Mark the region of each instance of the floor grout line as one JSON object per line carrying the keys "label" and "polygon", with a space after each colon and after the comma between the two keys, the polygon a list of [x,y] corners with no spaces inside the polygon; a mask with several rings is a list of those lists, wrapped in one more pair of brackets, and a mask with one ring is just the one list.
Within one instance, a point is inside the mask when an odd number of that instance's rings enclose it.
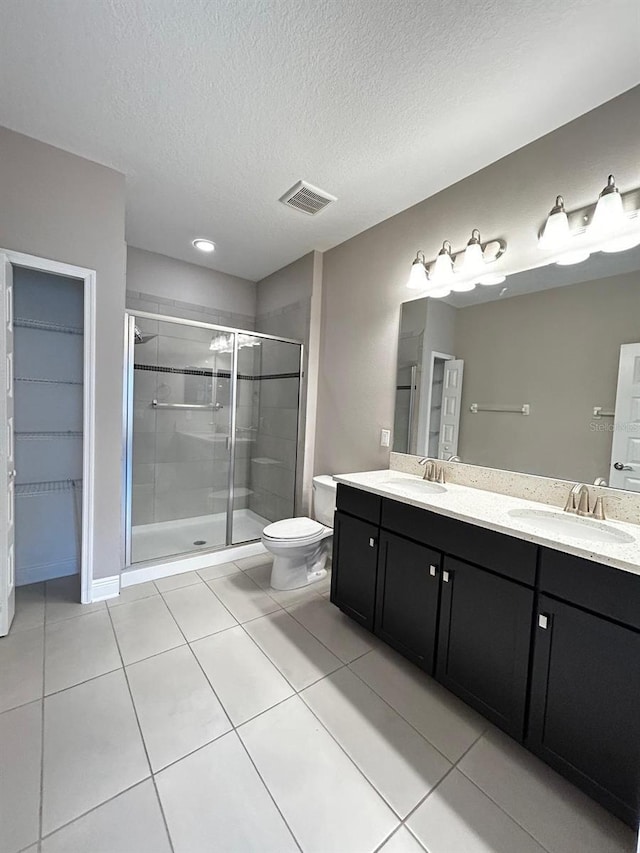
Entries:
{"label": "floor grout line", "polygon": [[137,708],[132,691],[117,635],[111,614],[109,612],[109,617],[121,662],[121,666],[135,718],[141,742],[143,747],[149,770],[149,774],[153,780],[153,784],[169,843],[172,853],[174,853],[174,847],[163,806],[159,794],[154,776],[149,753],[142,729]]}
{"label": "floor grout line", "polygon": [[[351,669],[351,665],[347,664],[348,669],[358,678],[380,699],[399,716],[424,740],[450,764],[455,767],[455,763],[418,729],[396,708],[390,703],[371,685],[361,676],[355,671]],[[358,660],[370,653],[376,651],[376,649],[372,649],[359,657]],[[485,730],[483,729],[482,735]]]}
{"label": "floor grout line", "polygon": [[[284,823],[291,835],[294,841],[302,853],[302,849],[297,839],[283,814],[272,793],[266,784],[263,778],[255,764],[244,743],[238,733],[223,703],[217,693],[198,657],[192,648],[176,618],[174,616],[165,600],[165,605],[171,614],[178,628],[181,632],[190,651],[201,671],[227,719],[231,728],[230,730],[222,734],[214,740],[217,740],[226,735],[233,733],[244,749],[267,793],[281,817]],[[157,787],[157,785],[154,776],[154,783],[163,814],[164,818],[164,811]],[[213,740],[208,744],[202,745],[192,752],[191,755],[192,755],[214,742]],[[175,762],[181,761],[188,756],[183,756]],[[212,589],[211,591],[215,597],[215,593]],[[132,702],[135,704],[132,695]],[[224,606],[224,602],[220,603]],[[223,632],[215,632],[219,634]],[[165,819],[165,826],[166,824],[166,817]],[[166,766],[163,770],[167,769]],[[160,593],[160,594],[162,598],[162,593]],[[167,827],[167,833],[168,831],[168,825]]]}
{"label": "floor grout line", "polygon": [[502,812],[519,827],[541,847],[547,853],[554,853],[538,839],[524,826],[487,792],[461,769],[457,767],[458,770],[465,778],[468,781],[488,799]]}
{"label": "floor grout line", "polygon": [[41,711],[41,733],[40,778],[39,805],[38,830],[38,851],[41,847],[41,843],[43,827],[44,787],[44,765],[45,743],[45,685],[46,663],[46,627],[47,587],[45,583],[44,592],[44,621],[42,641],[42,688]]}
{"label": "floor grout line", "polygon": [[484,730],[464,751],[457,761],[455,763],[451,763],[451,767],[447,771],[441,778],[427,793],[405,817],[402,821],[403,826],[408,821],[429,798],[457,768],[458,764],[467,754],[484,735]]}
{"label": "floor grout line", "polygon": [[51,838],[52,836],[65,829],[96,811],[106,804],[110,803],[122,795],[127,793],[139,786],[152,779],[151,773],[150,775],[128,786],[122,790],[96,805],[87,810],[42,836],[41,841]]}
{"label": "floor grout line", "polygon": [[240,743],[267,793],[281,817],[290,834],[299,850],[303,853],[303,850],[301,845],[285,817],[281,809],[274,796],[259,770],[255,762],[242,738],[238,732],[234,730],[235,735]]}

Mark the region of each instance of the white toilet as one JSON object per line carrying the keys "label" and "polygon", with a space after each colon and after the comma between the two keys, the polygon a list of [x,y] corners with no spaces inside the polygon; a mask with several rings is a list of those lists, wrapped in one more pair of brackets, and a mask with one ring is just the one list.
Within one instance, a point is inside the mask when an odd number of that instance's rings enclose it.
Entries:
{"label": "white toilet", "polygon": [[306,517],[296,517],[275,522],[265,527],[262,533],[262,541],[265,547],[274,557],[271,579],[271,587],[280,590],[296,589],[318,581],[328,575],[325,567],[330,552],[336,499],[337,485],[331,476],[321,475],[313,478],[313,511],[316,520]]}

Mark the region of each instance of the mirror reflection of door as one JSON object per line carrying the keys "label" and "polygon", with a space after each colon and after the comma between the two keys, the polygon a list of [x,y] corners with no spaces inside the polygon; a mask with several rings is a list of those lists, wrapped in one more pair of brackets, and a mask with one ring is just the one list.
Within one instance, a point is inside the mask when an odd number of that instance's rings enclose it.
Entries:
{"label": "mirror reflection of door", "polygon": [[437,458],[445,460],[458,453],[458,446],[464,360],[452,358],[443,363],[443,376],[441,400],[441,414],[438,435]]}
{"label": "mirror reflection of door", "polygon": [[621,345],[613,431],[610,482],[610,486],[638,492],[640,488],[640,343]]}
{"label": "mirror reflection of door", "polygon": [[429,382],[425,416],[422,420],[424,424],[424,443],[419,451],[432,458],[446,459],[457,454],[460,416],[460,404],[462,389],[463,361],[450,354],[432,351],[430,355]]}

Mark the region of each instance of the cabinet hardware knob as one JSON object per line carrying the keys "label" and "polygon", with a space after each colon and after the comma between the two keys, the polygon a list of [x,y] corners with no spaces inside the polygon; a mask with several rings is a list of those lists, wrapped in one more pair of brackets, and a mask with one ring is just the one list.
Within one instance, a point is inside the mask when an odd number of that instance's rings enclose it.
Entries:
{"label": "cabinet hardware knob", "polygon": [[429,570],[430,576],[435,577],[437,574],[437,567],[434,565],[430,565]]}
{"label": "cabinet hardware knob", "polygon": [[443,581],[446,583],[448,583],[450,578],[449,572],[445,570],[442,574]]}
{"label": "cabinet hardware knob", "polygon": [[548,616],[544,614],[539,614],[538,621],[538,626],[543,629],[547,629],[548,627]]}
{"label": "cabinet hardware knob", "polygon": [[369,546],[373,548],[374,546],[375,548],[375,539],[373,538],[369,538]]}

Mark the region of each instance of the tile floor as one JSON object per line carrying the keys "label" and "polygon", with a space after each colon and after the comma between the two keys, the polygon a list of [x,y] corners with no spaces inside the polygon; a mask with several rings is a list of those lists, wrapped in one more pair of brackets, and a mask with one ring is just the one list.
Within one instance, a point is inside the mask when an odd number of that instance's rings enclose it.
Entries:
{"label": "tile floor", "polygon": [[0,641],[0,853],[198,853],[206,851],[277,853],[297,850],[329,853],[634,853],[634,833],[428,678],[343,616],[328,600],[328,582],[293,593],[268,592],[269,565],[266,555],[127,588],[116,601],[80,606],[73,579],[19,589],[16,620],[9,636]]}

